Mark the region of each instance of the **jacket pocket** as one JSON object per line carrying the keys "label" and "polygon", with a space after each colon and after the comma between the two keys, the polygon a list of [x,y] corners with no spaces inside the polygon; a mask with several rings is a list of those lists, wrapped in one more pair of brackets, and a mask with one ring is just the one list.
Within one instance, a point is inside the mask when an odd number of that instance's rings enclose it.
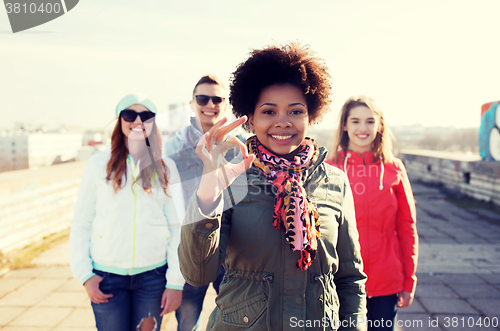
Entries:
{"label": "jacket pocket", "polygon": [[155,274],[162,276],[165,276],[166,272],[168,268],[168,264],[166,264],[160,267],[158,267],[152,270],[156,273]]}
{"label": "jacket pocket", "polygon": [[96,275],[102,277],[102,278],[101,283],[102,281],[103,279],[104,281],[104,278],[109,274],[106,272],[94,269],[91,271]]}
{"label": "jacket pocket", "polygon": [[249,327],[253,325],[257,320],[264,312],[267,308],[267,298],[264,293],[260,293],[233,306],[225,309],[221,311],[223,321],[228,324],[241,327]]}

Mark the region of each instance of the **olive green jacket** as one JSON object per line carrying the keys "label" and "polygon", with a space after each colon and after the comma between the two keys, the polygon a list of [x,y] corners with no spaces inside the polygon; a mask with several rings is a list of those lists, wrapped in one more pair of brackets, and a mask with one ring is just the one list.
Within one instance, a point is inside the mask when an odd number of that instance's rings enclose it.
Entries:
{"label": "olive green jacket", "polygon": [[[223,213],[222,199],[214,212],[209,216],[203,215],[198,206],[195,194],[190,202],[182,228],[179,255],[181,270],[187,282],[194,286],[204,285],[216,279],[222,263],[226,271],[216,301],[217,305],[210,317],[206,330],[269,330],[365,330],[366,300],[364,286],[365,281],[355,220],[353,200],[347,178],[343,172],[323,162],[327,151],[320,147],[320,158],[310,171],[304,186],[310,200],[316,207],[320,216],[320,235],[317,254],[311,266],[305,271],[298,269],[296,263],[300,256],[298,251],[292,251],[282,231],[274,228],[272,222],[274,201],[276,188],[263,177],[257,168],[253,167],[246,172],[248,192],[243,200]],[[234,183],[230,188],[237,190]]]}

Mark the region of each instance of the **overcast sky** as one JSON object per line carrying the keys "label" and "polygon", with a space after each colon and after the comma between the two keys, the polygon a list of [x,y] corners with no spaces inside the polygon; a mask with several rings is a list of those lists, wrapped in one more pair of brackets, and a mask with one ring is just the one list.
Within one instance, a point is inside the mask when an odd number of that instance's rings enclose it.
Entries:
{"label": "overcast sky", "polygon": [[390,125],[408,125],[478,127],[480,123],[480,106],[487,102],[500,100],[500,0],[489,0],[349,1],[274,1],[183,1],[81,0],[74,9],[55,20],[23,32],[12,34],[5,8],[0,8],[0,95],[2,102],[0,128],[11,128],[17,122],[49,125],[78,124],[88,128],[102,128],[113,119],[115,106],[121,97],[132,92],[141,92],[150,96],[160,111],[167,111],[169,104],[189,101],[194,84],[202,74],[214,73],[226,82],[237,65],[246,58],[250,49],[297,40],[310,46],[327,63],[333,78],[333,94],[332,112],[321,124],[322,128],[335,127],[339,110],[346,98],[352,95],[366,94],[376,100],[382,108]]}

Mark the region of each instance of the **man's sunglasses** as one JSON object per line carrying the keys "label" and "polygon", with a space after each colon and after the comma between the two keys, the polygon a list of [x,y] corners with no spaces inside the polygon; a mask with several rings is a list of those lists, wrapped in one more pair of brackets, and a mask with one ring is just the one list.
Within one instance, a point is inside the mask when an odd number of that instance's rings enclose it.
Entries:
{"label": "man's sunglasses", "polygon": [[224,98],[222,97],[214,96],[200,95],[196,95],[195,97],[198,105],[203,106],[207,105],[210,99],[211,99],[213,104],[216,105],[217,105],[224,101]]}
{"label": "man's sunglasses", "polygon": [[155,113],[151,112],[152,111],[137,112],[133,110],[129,109],[126,109],[121,111],[121,116],[125,122],[134,122],[136,119],[138,115],[143,123],[155,117]]}

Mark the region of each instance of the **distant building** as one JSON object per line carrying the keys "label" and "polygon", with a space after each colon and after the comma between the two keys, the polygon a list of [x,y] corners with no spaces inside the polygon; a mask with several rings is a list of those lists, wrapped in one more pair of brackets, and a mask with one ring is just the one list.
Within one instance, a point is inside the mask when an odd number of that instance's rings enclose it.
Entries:
{"label": "distant building", "polygon": [[102,144],[104,139],[104,131],[86,130],[83,134],[83,138],[82,145],[85,146],[93,146],[98,144]]}
{"label": "distant building", "polygon": [[22,131],[16,131],[8,132],[4,131],[0,133],[0,172],[22,169],[26,169],[29,167],[28,158],[28,143],[27,134]]}
{"label": "distant building", "polygon": [[40,167],[47,166],[68,161],[72,159],[76,159],[78,150],[82,145],[83,135],[80,133],[49,133],[37,132],[15,131],[4,131],[0,133],[0,171],[7,171]]}

